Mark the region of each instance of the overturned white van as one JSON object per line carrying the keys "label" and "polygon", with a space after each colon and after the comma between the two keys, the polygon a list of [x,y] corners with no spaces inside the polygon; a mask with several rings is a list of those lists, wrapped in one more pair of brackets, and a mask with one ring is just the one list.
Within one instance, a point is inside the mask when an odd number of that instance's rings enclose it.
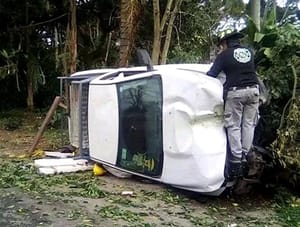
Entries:
{"label": "overturned white van", "polygon": [[210,66],[205,64],[180,64],[176,65],[168,65],[154,66],[152,70],[146,67],[90,70],[76,73],[64,79],[68,81],[70,90],[70,109],[69,117],[70,141],[72,145],[78,147],[82,155],[88,156],[92,160],[119,170],[171,185],[175,187],[198,192],[216,195],[220,194],[226,187],[224,172],[226,160],[226,149],[227,145],[223,119],[223,88],[220,80],[208,77],[205,73]]}

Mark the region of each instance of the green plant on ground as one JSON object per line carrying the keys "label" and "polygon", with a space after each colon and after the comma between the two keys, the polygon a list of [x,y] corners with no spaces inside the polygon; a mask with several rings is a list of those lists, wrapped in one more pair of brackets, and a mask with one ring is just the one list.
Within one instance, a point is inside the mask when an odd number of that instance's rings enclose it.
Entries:
{"label": "green plant on ground", "polygon": [[102,190],[98,187],[98,183],[94,181],[90,181],[85,183],[84,186],[79,194],[84,197],[93,198],[103,198],[107,196],[108,194],[108,193]]}
{"label": "green plant on ground", "polygon": [[60,130],[62,129],[59,129],[50,128],[45,131],[44,136],[47,142],[47,145],[49,149],[55,149],[59,148],[64,145],[69,144],[68,132],[66,129]]}
{"label": "green plant on ground", "polygon": [[10,117],[9,117],[1,119],[1,128],[5,128],[3,129],[11,131],[18,129],[22,126],[23,122],[23,120],[22,119],[17,117],[12,116]]}
{"label": "green plant on ground", "polygon": [[96,212],[104,218],[111,218],[116,220],[121,219],[132,223],[133,222],[138,222],[142,221],[141,215],[138,213],[133,212],[128,210],[121,209],[119,206],[115,205],[108,205],[110,206],[105,206],[103,207],[99,210]]}
{"label": "green plant on ground", "polygon": [[59,189],[64,186],[70,189],[76,189],[78,190],[72,194],[77,195],[84,197],[91,198],[102,198],[110,193],[101,190],[98,186],[101,185],[101,181],[97,178],[93,178],[90,174],[78,173],[72,173],[65,175],[60,175],[48,176],[38,174],[36,169],[29,163],[33,160],[23,160],[19,161],[9,160],[0,159],[1,163],[0,168],[0,188],[12,188],[16,187],[33,194],[39,194],[43,195],[46,194],[50,195],[52,194],[59,195]]}
{"label": "green plant on ground", "polygon": [[187,198],[179,194],[173,192],[172,190],[167,189],[165,190],[161,193],[158,195],[161,200],[167,203],[175,204],[179,204],[187,201]]}
{"label": "green plant on ground", "polygon": [[282,224],[284,226],[292,226],[299,227],[300,225],[300,198],[299,198],[295,196],[284,188],[280,188],[275,196],[276,206],[276,211],[278,219]]}

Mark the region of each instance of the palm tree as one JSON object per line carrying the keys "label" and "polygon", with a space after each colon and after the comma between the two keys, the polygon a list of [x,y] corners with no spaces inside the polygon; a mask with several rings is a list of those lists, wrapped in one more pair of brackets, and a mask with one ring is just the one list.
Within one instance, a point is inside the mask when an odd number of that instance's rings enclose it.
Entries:
{"label": "palm tree", "polygon": [[137,0],[121,0],[121,5],[120,16],[121,20],[120,25],[120,46],[119,63],[119,67],[124,67],[128,66],[128,61],[130,57],[133,47],[134,49],[134,44],[138,27],[143,1]]}

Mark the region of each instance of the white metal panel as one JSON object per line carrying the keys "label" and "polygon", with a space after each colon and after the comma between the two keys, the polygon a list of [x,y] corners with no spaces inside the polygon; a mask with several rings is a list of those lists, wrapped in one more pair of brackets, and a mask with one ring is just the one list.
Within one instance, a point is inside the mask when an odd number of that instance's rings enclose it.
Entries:
{"label": "white metal panel", "polygon": [[223,90],[220,81],[209,77],[201,73],[191,72],[186,72],[175,70],[169,70],[167,74],[163,73],[162,77],[163,81],[163,127],[164,149],[164,160],[163,173],[160,179],[164,182],[172,185],[178,187],[201,192],[210,192],[219,190],[224,181],[224,170],[226,155],[226,135],[224,130],[222,117],[223,103]]}
{"label": "white metal panel", "polygon": [[226,135],[224,130],[222,114],[223,110],[223,90],[221,82],[218,80],[207,76],[202,72],[206,71],[207,66],[199,65],[199,68],[193,66],[190,70],[188,65],[184,66],[173,65],[169,67],[157,67],[156,71],[143,74],[139,74],[128,77],[118,77],[113,80],[102,80],[96,79],[92,81],[90,85],[89,102],[89,131],[90,155],[92,159],[102,161],[111,164],[112,166],[116,165],[119,129],[117,95],[115,83],[127,80],[141,78],[145,76],[149,76],[154,73],[162,75],[163,91],[163,139],[164,155],[163,172],[161,177],[155,179],[177,187],[200,192],[220,192],[224,179],[224,170],[226,154]]}
{"label": "white metal panel", "polygon": [[90,157],[99,160],[115,165],[117,159],[118,139],[119,131],[118,133],[119,125],[118,101],[116,87],[113,83],[113,85],[90,85],[89,92],[89,108],[88,112],[89,126],[89,143]]}
{"label": "white metal panel", "polygon": [[69,136],[70,144],[73,146],[78,148],[79,146],[79,101],[79,84],[72,84],[70,87],[70,117],[68,118],[69,122],[68,121],[69,129]]}

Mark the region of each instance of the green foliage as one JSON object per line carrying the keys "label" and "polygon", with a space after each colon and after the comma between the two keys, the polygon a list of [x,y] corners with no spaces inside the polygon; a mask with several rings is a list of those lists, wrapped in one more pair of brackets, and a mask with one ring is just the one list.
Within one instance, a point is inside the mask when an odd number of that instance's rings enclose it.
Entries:
{"label": "green foliage", "polygon": [[42,70],[37,58],[34,56],[30,54],[27,60],[28,61],[27,68],[27,74],[29,74],[32,76],[33,80],[33,91],[36,93],[38,90],[38,88],[40,85],[45,83],[45,77]]}
{"label": "green foliage", "polygon": [[278,189],[277,193],[275,196],[275,200],[277,204],[276,211],[278,219],[283,223],[283,226],[300,226],[300,200],[292,194],[284,189],[280,188],[282,189]]}
{"label": "green foliage", "polygon": [[276,153],[282,166],[286,167],[287,166],[292,167],[300,172],[300,107],[300,96],[296,100],[292,100],[289,109],[288,114],[285,118],[284,114],[282,120],[285,120],[284,126],[278,130],[278,135],[277,139],[273,142],[272,146]]}
{"label": "green foliage", "polygon": [[162,200],[168,203],[175,204],[179,204],[185,202],[186,202],[187,199],[184,197],[177,194],[176,194],[170,190],[166,190],[161,194],[159,196],[161,199]]}
{"label": "green foliage", "polygon": [[23,122],[21,118],[12,116],[12,117],[5,118],[1,119],[0,126],[7,130],[12,131],[20,128],[21,127]]}
{"label": "green foliage", "polygon": [[32,172],[33,174],[33,169],[25,165],[21,162],[13,162],[15,163],[9,162],[3,162],[3,159],[0,168],[0,188],[20,187],[26,190],[39,191],[38,186],[35,181],[34,183],[30,180],[32,179],[30,175]]}
{"label": "green foliage", "polygon": [[280,220],[284,223],[283,226],[300,226],[300,205],[298,204],[294,205],[292,204],[288,206],[281,207],[276,210],[278,214]]}
{"label": "green foliage", "polygon": [[219,23],[220,19],[232,16],[234,17],[238,14],[240,16],[244,6],[243,2],[239,0],[229,1],[222,1],[218,0],[212,1],[204,1],[190,0],[186,0],[181,4],[180,21],[176,21],[176,31],[174,35],[173,41],[172,41],[168,58],[168,63],[193,63],[206,62],[210,60],[210,56],[211,46],[215,46],[213,34],[216,27]]}
{"label": "green foliage", "polygon": [[300,127],[299,123],[300,117],[299,100],[296,96],[297,80],[300,73],[300,61],[299,57],[300,45],[300,30],[298,25],[290,23],[287,21],[278,24],[276,16],[276,7],[272,6],[266,6],[269,7],[264,16],[264,20],[262,24],[261,31],[258,31],[250,17],[249,22],[246,30],[256,51],[256,60],[260,77],[264,80],[270,90],[271,100],[270,104],[264,108],[266,112],[267,119],[265,123],[266,127],[274,128],[273,137],[277,137],[271,145],[272,149],[275,153],[277,160],[282,166],[291,168],[297,171],[300,169],[299,140]]}
{"label": "green foliage", "polygon": [[[56,187],[68,187],[74,190],[67,192],[71,195],[75,195],[80,196],[87,198],[102,198],[110,194],[104,191],[100,190],[98,185],[102,183],[98,181],[89,174],[83,174],[77,173],[69,174],[65,176],[61,175],[51,176],[46,176],[37,174],[37,170],[27,162],[31,160],[21,161],[5,161],[2,159],[0,159],[2,164],[0,166],[0,188],[12,188],[16,187],[22,190],[30,192],[34,194],[37,193],[41,195],[45,195],[49,194],[58,195],[60,194]],[[62,193],[65,195],[67,193]]]}
{"label": "green foliage", "polygon": [[239,0],[225,0],[225,11],[229,12],[231,16],[235,17],[239,17],[241,16],[241,12],[243,12],[245,8],[245,5],[243,1]]}
{"label": "green foliage", "polygon": [[[294,165],[296,162],[296,166],[300,167],[300,160],[298,144],[297,145],[296,138],[300,128],[299,123],[300,110],[298,109],[299,101],[295,100],[294,94],[297,86],[297,76],[300,72],[299,67],[295,69],[294,65],[299,65],[300,60],[296,52],[300,50],[300,44],[298,41],[300,38],[300,32],[294,25],[288,24],[284,24],[284,25],[272,30],[273,37],[272,35],[266,36],[260,41],[264,44],[260,51],[263,50],[266,57],[265,59],[261,61],[260,73],[263,77],[270,88],[272,99],[284,104],[281,108],[281,124],[277,127],[281,127],[278,132],[278,136],[276,140],[272,145],[276,152],[282,164],[285,163],[289,165]],[[276,33],[276,38],[275,45],[272,45]],[[275,101],[274,104],[279,105]]]}
{"label": "green foliage", "polygon": [[215,220],[208,216],[206,217],[200,216],[202,217],[190,217],[191,222],[193,225],[194,226],[200,226],[215,227],[219,227],[226,226],[225,223],[220,220]]}
{"label": "green foliage", "polygon": [[49,126],[56,129],[60,129],[61,127],[66,128],[67,128],[67,116],[64,110],[58,109],[53,115],[49,124]]}
{"label": "green foliage", "polygon": [[107,193],[99,189],[99,188],[96,182],[90,181],[92,182],[84,182],[86,183],[82,185],[83,190],[80,193],[81,196],[91,198],[104,198],[107,194]]}
{"label": "green foliage", "polygon": [[116,205],[110,205],[108,206],[103,207],[98,211],[96,212],[100,215],[102,216],[100,217],[107,218],[111,218],[116,220],[121,219],[125,220],[129,222],[141,222],[142,220],[141,214],[140,216],[139,213],[136,213],[128,210],[124,210],[119,207]]}
{"label": "green foliage", "polygon": [[0,51],[0,55],[6,63],[5,65],[1,66],[0,67],[0,79],[4,79],[6,76],[13,75],[17,74],[17,63],[16,65],[15,60],[17,53],[17,51],[13,51],[12,53],[9,53],[4,49]]}
{"label": "green foliage", "polygon": [[[199,51],[196,47],[193,49],[188,50],[185,48],[184,50],[180,45],[176,46],[170,51],[169,56],[169,62],[167,63],[198,63],[202,60],[200,56],[199,55]],[[194,41],[194,38],[192,38],[192,41]]]}
{"label": "green foliage", "polygon": [[269,87],[273,99],[280,99],[290,97],[292,92],[293,84],[294,79],[291,67],[291,63],[294,64],[299,60],[296,54],[296,52],[300,50],[300,43],[296,41],[300,39],[300,33],[297,27],[290,24],[287,24],[268,30],[268,33],[263,34],[261,33],[256,33],[255,39],[257,47],[256,57],[258,62],[259,68],[259,73]]}

